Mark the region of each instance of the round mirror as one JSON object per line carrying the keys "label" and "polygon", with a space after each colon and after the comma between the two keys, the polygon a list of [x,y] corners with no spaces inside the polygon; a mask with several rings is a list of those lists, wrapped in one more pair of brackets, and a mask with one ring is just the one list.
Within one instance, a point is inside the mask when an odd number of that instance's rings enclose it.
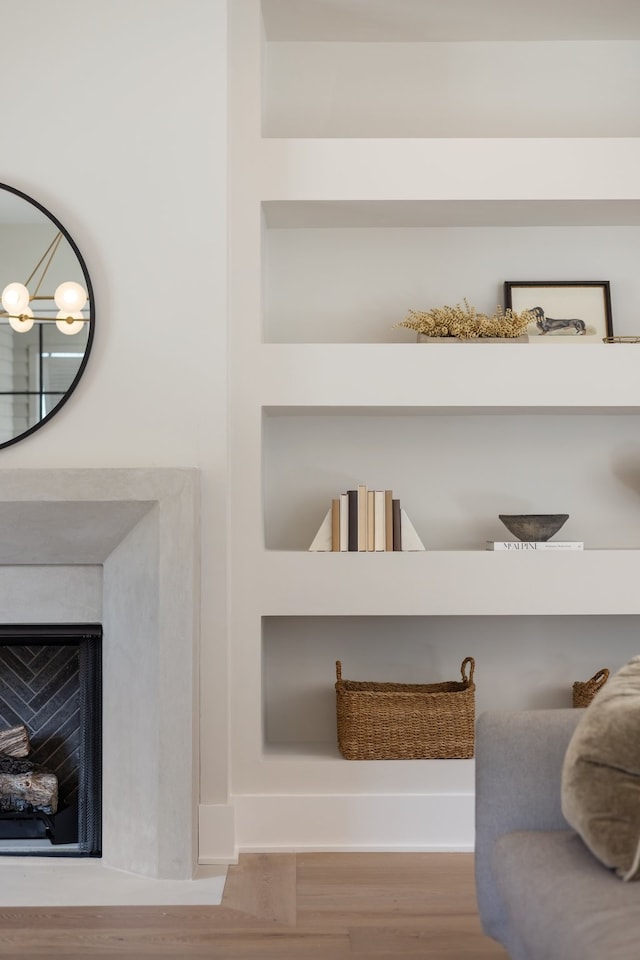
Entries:
{"label": "round mirror", "polygon": [[39,203],[15,188],[0,183],[0,449],[27,436],[46,423],[61,408],[75,388],[84,370],[92,345],[95,313],[92,287],[85,263],[74,241],[61,223]]}

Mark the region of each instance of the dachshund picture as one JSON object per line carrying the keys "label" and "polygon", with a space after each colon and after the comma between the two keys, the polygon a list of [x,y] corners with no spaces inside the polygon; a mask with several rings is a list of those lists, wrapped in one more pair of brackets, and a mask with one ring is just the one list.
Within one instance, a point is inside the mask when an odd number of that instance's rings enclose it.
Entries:
{"label": "dachshund picture", "polygon": [[586,335],[586,325],[584,321],[580,319],[555,319],[546,316],[542,308],[538,306],[528,310],[535,318],[536,325],[540,331],[540,335],[545,335],[550,332],[570,330],[572,327],[576,335]]}

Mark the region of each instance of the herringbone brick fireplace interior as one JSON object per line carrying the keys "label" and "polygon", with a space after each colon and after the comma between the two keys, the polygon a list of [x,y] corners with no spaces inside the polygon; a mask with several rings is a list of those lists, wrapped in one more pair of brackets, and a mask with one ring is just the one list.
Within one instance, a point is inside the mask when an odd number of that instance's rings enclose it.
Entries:
{"label": "herringbone brick fireplace interior", "polygon": [[3,812],[0,819],[0,853],[39,855],[96,855],[100,853],[101,815],[100,791],[101,765],[101,628],[97,625],[28,625],[0,626],[0,729],[26,726],[30,745],[28,760],[57,778],[58,810],[52,817]]}

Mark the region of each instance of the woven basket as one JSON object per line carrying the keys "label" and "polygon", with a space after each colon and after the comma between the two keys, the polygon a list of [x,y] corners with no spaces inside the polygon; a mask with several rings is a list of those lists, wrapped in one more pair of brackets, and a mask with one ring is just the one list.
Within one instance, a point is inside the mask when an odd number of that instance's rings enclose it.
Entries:
{"label": "woven basket", "polygon": [[609,671],[606,667],[596,673],[592,678],[585,682],[577,681],[573,683],[573,708],[587,707],[591,702],[598,691],[606,682],[609,676]]}
{"label": "woven basket", "polygon": [[350,760],[471,758],[474,754],[475,710],[474,659],[469,656],[463,660],[461,668],[462,680],[429,684],[412,684],[343,681],[341,661],[336,662],[336,694],[338,745],[343,757]]}

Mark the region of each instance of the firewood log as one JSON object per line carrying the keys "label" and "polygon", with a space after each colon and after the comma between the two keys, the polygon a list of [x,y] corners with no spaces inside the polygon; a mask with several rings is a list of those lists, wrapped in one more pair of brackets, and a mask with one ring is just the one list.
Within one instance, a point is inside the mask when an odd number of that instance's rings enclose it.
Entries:
{"label": "firewood log", "polygon": [[0,730],[0,754],[3,754],[14,757],[24,757],[28,755],[30,751],[30,742],[27,728],[23,725],[18,725],[13,727]]}
{"label": "firewood log", "polygon": [[0,812],[22,813],[39,812],[52,815],[57,811],[58,799],[58,783],[56,775],[31,761],[0,756]]}

